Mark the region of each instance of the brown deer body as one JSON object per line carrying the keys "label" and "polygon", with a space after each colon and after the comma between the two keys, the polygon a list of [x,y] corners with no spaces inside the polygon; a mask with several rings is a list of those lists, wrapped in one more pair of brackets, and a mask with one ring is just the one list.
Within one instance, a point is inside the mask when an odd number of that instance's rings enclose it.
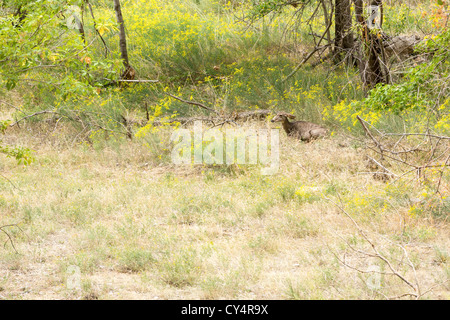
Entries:
{"label": "brown deer body", "polygon": [[309,142],[318,138],[323,137],[327,135],[327,129],[313,123],[304,121],[299,121],[291,122],[288,120],[289,118],[294,119],[295,117],[294,115],[283,112],[279,112],[275,116],[270,122],[281,122],[284,129],[288,136],[295,137],[301,139],[302,141]]}

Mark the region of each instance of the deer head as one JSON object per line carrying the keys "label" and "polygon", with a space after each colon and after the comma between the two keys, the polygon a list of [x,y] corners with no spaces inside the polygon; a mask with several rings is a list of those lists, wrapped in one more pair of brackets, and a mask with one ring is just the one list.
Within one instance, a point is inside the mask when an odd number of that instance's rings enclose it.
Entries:
{"label": "deer head", "polygon": [[287,120],[289,117],[289,119],[293,119],[297,118],[293,115],[285,112],[279,112],[272,118],[271,122],[283,122]]}

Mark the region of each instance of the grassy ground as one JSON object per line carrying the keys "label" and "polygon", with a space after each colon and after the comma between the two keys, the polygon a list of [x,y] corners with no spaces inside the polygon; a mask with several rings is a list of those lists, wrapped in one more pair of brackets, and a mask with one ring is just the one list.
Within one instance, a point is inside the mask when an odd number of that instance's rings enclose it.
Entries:
{"label": "grassy ground", "polygon": [[[448,220],[431,210],[413,211],[413,202],[423,198],[421,185],[401,182],[386,184],[362,173],[368,171],[358,142],[342,135],[308,144],[293,141],[281,133],[281,165],[277,176],[262,176],[258,167],[228,167],[176,166],[162,162],[156,166],[141,142],[105,143],[97,149],[73,143],[67,134],[46,135],[42,127],[30,126],[27,134],[18,131],[9,135],[9,140],[28,145],[36,151],[37,162],[27,167],[17,166],[12,159],[1,159],[0,172],[13,180],[0,179],[0,225],[16,223],[21,227],[6,227],[19,254],[8,243],[0,251],[0,297],[11,299],[51,299],[56,298],[109,299],[220,299],[365,299],[393,297],[414,291],[396,275],[363,273],[374,269],[389,274],[388,264],[380,259],[360,254],[356,250],[372,252],[369,244],[355,226],[354,221],[399,274],[426,293],[423,298],[449,299],[450,259],[448,249],[450,244]],[[79,273],[79,286],[71,287],[74,267]]]}

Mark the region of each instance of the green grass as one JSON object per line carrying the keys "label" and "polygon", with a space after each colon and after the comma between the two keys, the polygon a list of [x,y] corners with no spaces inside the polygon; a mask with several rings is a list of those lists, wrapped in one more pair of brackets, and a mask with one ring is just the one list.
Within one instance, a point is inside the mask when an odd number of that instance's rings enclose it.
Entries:
{"label": "green grass", "polygon": [[[391,260],[400,259],[403,253],[397,245],[407,241],[425,244],[409,253],[422,272],[434,272],[445,278],[447,262],[445,229],[429,223],[433,213],[432,208],[422,207],[420,214],[414,214],[404,196],[421,197],[421,186],[411,187],[407,184],[386,185],[369,177],[363,178],[352,170],[360,165],[359,149],[337,147],[338,137],[310,144],[294,143],[282,135],[280,172],[274,176],[261,176],[257,167],[244,167],[241,173],[234,175],[200,167],[158,167],[140,166],[143,160],[137,151],[142,147],[139,142],[123,142],[122,148],[110,148],[105,145],[97,151],[85,152],[82,146],[55,151],[49,141],[32,146],[52,162],[18,167],[11,158],[2,164],[12,173],[12,181],[23,191],[18,191],[10,184],[3,184],[2,205],[8,214],[1,216],[0,225],[18,223],[20,227],[7,229],[18,251],[27,255],[16,255],[8,242],[0,252],[2,269],[8,272],[1,285],[15,298],[26,298],[12,276],[28,268],[46,268],[54,272],[33,282],[34,288],[44,288],[44,296],[97,298],[108,297],[111,290],[123,296],[152,295],[157,288],[160,297],[174,298],[178,289],[192,292],[185,297],[210,298],[288,298],[317,299],[340,298],[375,298],[362,281],[347,282],[350,269],[341,266],[337,269],[334,254],[341,255],[348,251],[350,245],[365,250],[370,249],[346,216],[325,198],[344,204],[345,208]],[[82,282],[80,292],[66,289],[66,271],[71,265],[80,268]],[[394,295],[404,287],[393,278],[386,276],[383,294]],[[367,267],[365,258],[354,256],[350,261],[363,270]],[[423,287],[433,285],[428,276],[420,274],[418,278]],[[401,272],[408,278],[413,277],[413,271],[405,264]],[[438,248],[431,256],[426,249],[429,244]],[[348,167],[329,166],[346,161]],[[388,207],[377,200],[384,198],[389,201]],[[121,279],[119,283],[110,283],[110,277]]]}

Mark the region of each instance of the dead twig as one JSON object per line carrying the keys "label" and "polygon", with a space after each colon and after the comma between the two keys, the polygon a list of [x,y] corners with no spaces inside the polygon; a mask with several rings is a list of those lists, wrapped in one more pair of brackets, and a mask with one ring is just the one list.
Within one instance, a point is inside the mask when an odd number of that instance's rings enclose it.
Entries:
{"label": "dead twig", "polygon": [[[170,124],[175,123],[179,123],[185,125],[192,123],[196,121],[208,122],[214,127],[220,126],[229,123],[234,125],[238,125],[237,121],[245,121],[249,119],[256,119],[260,120],[265,118],[277,111],[263,110],[251,110],[253,111],[233,112],[229,116],[209,117],[180,117],[172,118],[167,120],[157,119],[153,121],[153,125],[161,125],[164,123],[168,123]],[[146,119],[146,120],[137,124],[144,126],[150,119]]]}
{"label": "dead twig", "polygon": [[286,81],[294,75],[310,58],[318,51],[326,48],[330,46],[328,43],[327,45],[316,47],[307,55],[304,58],[294,69],[291,73],[282,80],[282,82],[284,82]]}
{"label": "dead twig", "polygon": [[164,93],[167,95],[171,97],[184,103],[197,106],[203,109],[207,110],[216,114],[217,115],[219,115],[219,112],[201,103],[193,101],[185,100],[181,98],[169,93]]}
{"label": "dead twig", "polygon": [[111,51],[107,45],[106,42],[97,28],[97,25],[93,10],[91,3],[88,1],[86,1],[87,4],[93,20],[94,29],[98,35],[102,42],[105,48],[105,57],[107,57],[109,51],[109,54]]}
{"label": "dead twig", "polygon": [[[361,253],[367,256],[376,258],[384,262],[388,267],[391,272],[386,274],[394,275],[407,285],[414,290],[414,293],[409,293],[407,294],[413,296],[417,299],[421,296],[420,292],[420,288],[417,284],[413,284],[412,282],[407,279],[394,268],[391,261],[382,254],[380,252],[374,242],[368,237],[366,233],[359,225],[351,215],[345,210],[343,206],[338,204],[334,201],[329,198],[325,198],[332,203],[343,213],[349,218],[359,233],[367,243],[371,246],[373,253],[370,253],[359,250],[356,252]],[[364,272],[359,269],[355,267],[351,268],[361,272]],[[353,245],[349,247],[354,251]],[[341,261],[341,259],[337,259]]]}
{"label": "dead twig", "polygon": [[35,113],[28,115],[18,120],[14,123],[9,126],[12,127],[16,125],[22,121],[29,118],[39,115],[44,114],[60,114],[57,112],[48,110],[44,110],[44,111],[35,112]]}
{"label": "dead twig", "polygon": [[148,80],[144,79],[140,80],[138,79],[134,80],[130,80],[124,79],[114,80],[106,78],[104,78],[105,80],[112,81],[114,83],[120,82],[129,83],[156,83],[160,81],[158,80]]}
{"label": "dead twig", "polygon": [[[369,129],[366,121],[359,116],[357,118],[367,135],[373,143],[373,145],[367,144],[366,148],[380,155],[380,159],[378,161],[372,157],[366,156],[377,167],[389,173],[391,177],[395,177],[394,182],[412,172],[416,172],[418,180],[424,178],[424,169],[439,168],[440,172],[439,179],[436,190],[438,194],[444,171],[450,166],[449,161],[449,153],[450,147],[447,142],[450,137],[430,133],[429,130],[425,133],[383,133],[374,128],[380,137],[376,138],[374,133]],[[387,165],[383,162],[388,160],[396,162],[400,168],[405,166],[410,168],[401,173],[395,173],[387,169]],[[411,147],[408,142],[415,137],[423,137],[423,140]],[[390,137],[399,137],[394,144],[391,140]]]}
{"label": "dead twig", "polygon": [[0,173],[0,177],[4,178],[6,180],[16,189],[20,191],[24,191],[23,190],[17,187],[10,179],[6,177],[1,174]]}
{"label": "dead twig", "polygon": [[[322,35],[318,41],[314,49],[307,55],[304,58],[294,69],[291,73],[282,80],[282,82],[284,82],[291,78],[315,53],[320,50],[327,48],[331,46],[331,43],[321,46],[320,44],[329,33],[329,31],[333,23],[330,21]],[[330,16],[334,15],[333,14],[333,6],[332,9]],[[321,4],[320,3],[317,7],[315,12],[316,12]],[[314,17],[315,14],[311,15],[311,20],[313,16]]]}
{"label": "dead twig", "polygon": [[23,230],[16,224],[8,224],[10,225],[6,225],[0,226],[0,231],[2,231],[7,237],[8,238],[4,244],[4,246],[5,248],[7,243],[9,242],[11,245],[13,249],[17,254],[19,253],[16,248],[13,241],[11,236],[5,229],[5,228],[12,227],[16,227],[23,232]]}
{"label": "dead twig", "polygon": [[441,139],[445,139],[450,140],[450,137],[446,136],[440,136],[432,134],[426,133],[386,133],[383,135],[390,136],[422,136],[436,138]]}
{"label": "dead twig", "polygon": [[0,99],[0,103],[6,104],[7,105],[13,108],[22,113],[26,114],[23,110],[5,101],[1,100]]}
{"label": "dead twig", "polygon": [[371,133],[370,131],[365,124],[365,122],[358,114],[357,118],[360,123],[362,126],[364,130],[371,139],[379,149],[382,156],[383,156],[383,148],[381,144],[377,141]]}

